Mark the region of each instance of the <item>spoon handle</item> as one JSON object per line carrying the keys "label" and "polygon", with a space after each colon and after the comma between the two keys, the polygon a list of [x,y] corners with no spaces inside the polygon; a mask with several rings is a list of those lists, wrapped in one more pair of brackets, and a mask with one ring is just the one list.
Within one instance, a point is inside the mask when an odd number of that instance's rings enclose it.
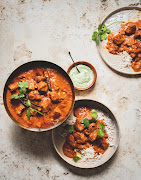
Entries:
{"label": "spoon handle", "polygon": [[79,73],[80,73],[80,72],[73,59],[70,52],[68,52],[74,64],[74,65]]}

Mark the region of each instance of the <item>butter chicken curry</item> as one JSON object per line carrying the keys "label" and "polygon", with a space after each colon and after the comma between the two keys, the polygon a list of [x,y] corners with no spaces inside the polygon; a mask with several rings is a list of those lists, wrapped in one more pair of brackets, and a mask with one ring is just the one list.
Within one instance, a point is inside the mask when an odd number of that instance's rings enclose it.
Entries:
{"label": "butter chicken curry", "polygon": [[28,70],[19,74],[13,79],[8,88],[6,96],[7,106],[10,112],[15,119],[25,127],[36,128],[46,128],[51,126],[59,122],[66,117],[70,110],[72,105],[73,100],[73,95],[71,87],[68,80],[57,70],[49,68],[38,67],[40,68],[27,69]]}
{"label": "butter chicken curry", "polygon": [[74,125],[72,126],[68,125],[67,124],[65,128],[67,132],[67,138],[65,143],[63,147],[63,153],[68,157],[72,158],[76,157],[76,153],[75,149],[77,149],[81,150],[89,148],[91,145],[93,148],[95,153],[99,154],[100,152],[102,155],[109,146],[109,144],[106,139],[108,138],[108,135],[106,130],[105,129],[105,125],[103,120],[99,120],[98,118],[97,111],[94,109],[93,109],[86,107],[79,107],[74,110],[74,116],[76,117],[76,121]]}
{"label": "butter chicken curry", "polygon": [[109,52],[110,53],[115,54],[119,54],[117,53],[125,51],[132,57],[132,61],[131,65],[134,71],[137,72],[141,71],[141,20],[136,21],[138,22],[128,22],[124,24],[122,24],[118,34],[111,33],[108,35],[108,39],[107,46],[106,46]]}

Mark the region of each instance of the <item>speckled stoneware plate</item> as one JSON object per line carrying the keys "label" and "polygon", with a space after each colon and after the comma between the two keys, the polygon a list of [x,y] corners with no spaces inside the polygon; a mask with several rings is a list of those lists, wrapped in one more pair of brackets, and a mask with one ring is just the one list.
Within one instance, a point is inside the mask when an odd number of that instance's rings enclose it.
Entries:
{"label": "speckled stoneware plate", "polygon": [[[134,72],[132,68],[131,67],[131,60],[130,60],[124,55],[114,55],[109,53],[105,46],[107,42],[107,40],[103,40],[105,41],[100,42],[98,46],[97,46],[99,51],[102,58],[108,66],[109,66],[116,71],[125,74],[133,75],[137,74],[141,74],[141,72]],[[113,12],[106,17],[102,23],[104,23],[107,25],[111,24],[112,22],[121,21],[126,21],[124,22],[132,21],[136,21],[141,19],[141,8],[139,7],[124,7],[119,9],[118,9]],[[118,31],[120,27],[121,23],[118,23],[114,24],[109,27],[112,32],[118,32]]]}
{"label": "speckled stoneware plate", "polygon": [[[52,131],[52,138],[54,146],[56,150],[60,157],[66,161],[68,163],[76,167],[83,168],[92,168],[97,167],[103,164],[109,160],[113,155],[117,149],[117,148],[119,144],[120,135],[119,130],[118,122],[117,122],[115,117],[111,111],[104,105],[96,101],[85,99],[81,99],[83,100],[79,100],[75,101],[74,109],[78,107],[84,106],[96,109],[104,113],[104,115],[107,119],[106,120],[107,123],[111,129],[111,133],[109,137],[110,138],[111,138],[109,143],[110,145],[103,155],[99,158],[95,157],[92,159],[91,159],[84,161],[82,159],[77,162],[74,162],[72,158],[68,158],[68,157],[64,155],[62,148],[66,140],[66,135],[64,132],[64,128],[65,122],[60,126],[56,128]],[[74,116],[72,111],[72,113],[68,118],[67,120],[71,120]],[[106,129],[106,124],[105,127]]]}

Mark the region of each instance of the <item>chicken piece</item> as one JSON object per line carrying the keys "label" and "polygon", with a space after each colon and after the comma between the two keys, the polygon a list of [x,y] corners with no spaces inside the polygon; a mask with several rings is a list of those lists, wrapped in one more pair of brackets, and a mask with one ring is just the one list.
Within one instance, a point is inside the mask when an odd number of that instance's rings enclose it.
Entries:
{"label": "chicken piece", "polygon": [[130,23],[126,23],[128,24],[125,31],[127,35],[128,34],[130,35],[134,33],[135,33],[136,29],[136,24],[132,22],[128,22]]}
{"label": "chicken piece", "polygon": [[73,149],[69,144],[65,143],[63,146],[63,152],[67,157],[72,158],[76,156],[76,153]]}
{"label": "chicken piece", "polygon": [[40,103],[41,108],[42,106],[42,111],[44,112],[48,112],[51,106],[51,100],[48,98],[44,97],[44,99],[43,97]]}
{"label": "chicken piece", "polygon": [[74,125],[74,126],[76,130],[81,132],[82,131],[84,130],[84,124],[80,123],[81,122],[76,121]]}
{"label": "chicken piece", "polygon": [[36,76],[35,79],[36,82],[38,83],[46,79],[45,78],[44,76]]}
{"label": "chicken piece", "polygon": [[135,60],[137,61],[133,61],[131,65],[134,71],[138,72],[141,71],[141,60],[140,60],[136,58]]}
{"label": "chicken piece", "polygon": [[17,89],[18,87],[18,82],[14,82],[16,83],[11,84],[8,86],[11,92],[12,91],[13,91]]}
{"label": "chicken piece", "polygon": [[93,132],[96,128],[96,123],[90,123],[88,128],[90,133]]}
{"label": "chicken piece", "polygon": [[78,144],[79,143],[85,143],[88,139],[85,135],[84,133],[76,132],[74,132],[73,135],[75,138]]}
{"label": "chicken piece", "polygon": [[123,35],[119,34],[115,35],[113,38],[113,42],[118,45],[122,44],[124,41]]}
{"label": "chicken piece", "polygon": [[25,80],[28,82],[29,88],[27,89],[32,90],[36,90],[34,89],[38,87],[37,86],[36,82],[32,79],[28,80]]}
{"label": "chicken piece", "polygon": [[43,92],[47,92],[48,91],[48,87],[46,82],[41,81],[41,83],[40,81],[37,85],[38,90]]}
{"label": "chicken piece", "polygon": [[72,134],[68,134],[67,137],[67,142],[74,148],[78,147],[77,146],[76,140],[75,140],[73,135]]}
{"label": "chicken piece", "polygon": [[135,34],[134,38],[137,39],[141,39],[141,29],[139,32],[138,30]]}
{"label": "chicken piece", "polygon": [[88,139],[92,142],[96,140],[97,136],[97,130],[96,130],[91,133],[90,134]]}
{"label": "chicken piece", "polygon": [[109,144],[104,137],[103,140],[100,142],[102,149],[106,150],[109,146]]}
{"label": "chicken piece", "polygon": [[54,116],[53,116],[55,119],[61,116],[61,109],[58,107],[56,107],[54,111]]}
{"label": "chicken piece", "polygon": [[51,93],[49,94],[52,102],[56,103],[60,102],[60,99],[58,93],[55,91],[51,91],[53,92],[49,92]]}
{"label": "chicken piece", "polygon": [[20,116],[21,116],[22,113],[25,108],[26,107],[22,104],[20,104],[15,110],[17,115]]}
{"label": "chicken piece", "polygon": [[20,79],[23,79],[27,76],[25,75],[27,74],[23,73],[17,77]]}
{"label": "chicken piece", "polygon": [[30,100],[41,100],[42,98],[42,97],[37,90],[36,90],[29,92],[29,94],[28,95]]}
{"label": "chicken piece", "polygon": [[90,147],[90,143],[87,142],[86,144],[78,144],[77,148],[82,150],[85,149],[89,148]]}
{"label": "chicken piece", "polygon": [[88,135],[86,136],[90,135],[90,133],[89,129],[84,129],[84,131],[83,131],[85,135]]}
{"label": "chicken piece", "polygon": [[30,112],[32,116],[36,116],[37,112],[32,109],[30,109]]}

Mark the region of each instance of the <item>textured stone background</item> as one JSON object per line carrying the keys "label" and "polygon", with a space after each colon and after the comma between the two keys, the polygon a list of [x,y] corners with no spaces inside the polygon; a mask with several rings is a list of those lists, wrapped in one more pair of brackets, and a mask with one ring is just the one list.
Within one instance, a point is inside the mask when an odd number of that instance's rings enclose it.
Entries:
{"label": "textured stone background", "polygon": [[[13,180],[35,180],[50,179],[55,180],[104,179],[109,180],[113,179],[130,180],[136,180],[141,178],[141,142],[140,138],[141,132],[141,77],[124,77],[114,72],[109,68],[105,64],[100,57],[95,44],[91,39],[92,33],[103,18],[117,8],[133,4],[139,6],[141,5],[140,0],[70,0],[0,0],[0,90],[0,180],[8,179]],[[91,89],[84,92],[76,92],[76,99],[85,98],[93,99],[101,102],[107,105],[113,112],[117,118],[121,129],[121,140],[118,150],[111,160],[102,166],[97,168],[84,170],[72,167],[66,163],[58,156],[53,147],[51,139],[51,132],[39,133],[29,132],[17,126],[8,116],[4,108],[2,99],[3,89],[6,79],[15,68],[24,63],[33,60],[46,60],[54,62],[66,70],[71,63],[71,59],[68,55],[67,51],[70,51],[75,60],[84,60],[93,64],[97,70],[98,76],[95,86]]]}

